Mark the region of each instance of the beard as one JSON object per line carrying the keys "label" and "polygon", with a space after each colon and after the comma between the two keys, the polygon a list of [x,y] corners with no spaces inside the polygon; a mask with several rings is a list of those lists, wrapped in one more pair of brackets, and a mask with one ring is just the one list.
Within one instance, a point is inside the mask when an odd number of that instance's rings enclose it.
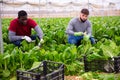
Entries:
{"label": "beard", "polygon": [[83,23],[88,19],[84,20],[80,18],[80,19]]}

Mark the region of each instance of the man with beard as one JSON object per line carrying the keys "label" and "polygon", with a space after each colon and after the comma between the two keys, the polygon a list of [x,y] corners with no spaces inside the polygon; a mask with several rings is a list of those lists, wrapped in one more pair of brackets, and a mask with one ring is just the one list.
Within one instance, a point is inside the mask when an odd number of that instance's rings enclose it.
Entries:
{"label": "man with beard", "polygon": [[[8,34],[10,42],[11,42],[17,46],[21,46],[21,42],[24,40],[28,41],[26,42],[31,42],[37,38],[37,36],[40,40],[40,43],[39,41],[38,46],[42,43],[44,42],[43,37],[43,33],[41,29],[37,23],[33,20],[27,17],[28,16],[26,11],[22,10],[18,12],[18,18],[15,19],[11,21],[9,28],[9,33]],[[31,35],[31,33],[32,27],[37,33],[37,35]]]}
{"label": "man with beard", "polygon": [[89,10],[85,8],[81,10],[80,15],[81,16],[71,19],[71,20],[68,25],[67,30],[66,28],[66,32],[68,35],[68,41],[70,44],[74,44],[78,46],[78,44],[79,46],[81,41],[84,37],[84,40],[87,40],[85,41],[90,40],[92,44],[95,44],[95,40],[92,36],[92,27],[90,21],[88,20]]}

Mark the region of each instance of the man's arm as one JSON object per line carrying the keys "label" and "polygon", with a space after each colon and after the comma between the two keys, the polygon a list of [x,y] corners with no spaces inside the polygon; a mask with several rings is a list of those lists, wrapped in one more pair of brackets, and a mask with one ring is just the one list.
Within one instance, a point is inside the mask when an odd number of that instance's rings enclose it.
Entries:
{"label": "man's arm", "polygon": [[92,36],[92,31],[91,22],[88,22],[87,34],[87,35]]}
{"label": "man's arm", "polygon": [[42,39],[43,37],[43,32],[41,28],[37,25],[38,26],[35,26],[34,30],[36,31],[39,38]]}
{"label": "man's arm", "polygon": [[16,36],[16,32],[11,31],[9,30],[8,36],[9,34],[9,39],[11,42],[19,40],[23,39],[21,38],[25,36]]}
{"label": "man's arm", "polygon": [[73,26],[73,20],[71,20],[68,25],[67,30],[66,28],[66,33],[70,35],[74,35]]}

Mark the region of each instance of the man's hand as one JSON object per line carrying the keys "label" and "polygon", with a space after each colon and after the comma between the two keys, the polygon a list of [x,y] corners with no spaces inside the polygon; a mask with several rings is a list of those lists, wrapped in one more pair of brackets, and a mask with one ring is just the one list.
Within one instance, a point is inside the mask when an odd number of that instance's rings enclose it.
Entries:
{"label": "man's hand", "polygon": [[32,42],[32,40],[29,36],[25,36],[21,38],[24,39],[28,42]]}
{"label": "man's hand", "polygon": [[89,40],[90,36],[88,35],[84,35],[84,40],[87,41]]}
{"label": "man's hand", "polygon": [[87,34],[87,32],[84,32],[83,35],[86,36]]}
{"label": "man's hand", "polygon": [[75,32],[74,34],[75,36],[79,36],[83,35],[83,32]]}
{"label": "man's hand", "polygon": [[40,45],[44,43],[44,40],[42,38],[38,44],[38,46],[42,46]]}

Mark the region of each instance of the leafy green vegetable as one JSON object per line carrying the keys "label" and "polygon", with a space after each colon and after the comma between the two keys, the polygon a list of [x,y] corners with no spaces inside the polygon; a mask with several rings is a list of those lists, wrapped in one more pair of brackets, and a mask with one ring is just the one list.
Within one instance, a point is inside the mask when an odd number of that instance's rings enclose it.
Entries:
{"label": "leafy green vegetable", "polygon": [[39,62],[34,62],[31,68],[32,69],[36,68],[37,67],[42,63]]}
{"label": "leafy green vegetable", "polygon": [[[26,70],[32,69],[31,68],[33,64],[38,64],[35,62],[39,62],[38,63],[44,60],[50,60],[58,62],[61,62],[65,64],[65,74],[68,75],[80,75],[84,73],[84,71],[83,59],[82,59],[84,55],[87,55],[87,59],[90,61],[92,60],[101,59],[108,60],[108,58],[120,55],[119,50],[120,52],[120,19],[119,21],[120,17],[118,16],[111,17],[113,16],[110,17],[94,17],[90,18],[93,28],[92,32],[95,39],[96,39],[97,43],[93,45],[91,45],[90,41],[87,41],[83,40],[80,46],[76,47],[75,45],[68,44],[67,40],[67,36],[65,33],[66,28],[71,18],[52,18],[46,19],[44,18],[40,19],[40,25],[44,33],[44,40],[45,42],[40,48],[36,46],[39,40],[37,38],[36,42],[30,43],[26,43],[28,42],[24,41],[20,44],[23,45],[19,48],[9,42],[8,37],[8,28],[9,24],[12,19],[10,18],[2,19],[2,26],[4,45],[4,54],[0,54],[0,79],[4,80],[8,80],[14,78],[17,69]],[[99,75],[95,75],[98,77],[95,77],[93,73],[90,72],[83,75],[84,76],[89,75],[87,79],[93,78],[92,79],[104,80],[105,79],[97,76]],[[39,22],[39,20],[37,17],[34,21]],[[32,34],[35,34],[35,32],[36,31],[32,30]],[[114,78],[112,77],[111,77],[112,80]],[[111,76],[113,75],[108,76],[110,77]],[[117,80],[118,76],[116,79]],[[108,79],[109,80],[110,78],[108,78]]]}

